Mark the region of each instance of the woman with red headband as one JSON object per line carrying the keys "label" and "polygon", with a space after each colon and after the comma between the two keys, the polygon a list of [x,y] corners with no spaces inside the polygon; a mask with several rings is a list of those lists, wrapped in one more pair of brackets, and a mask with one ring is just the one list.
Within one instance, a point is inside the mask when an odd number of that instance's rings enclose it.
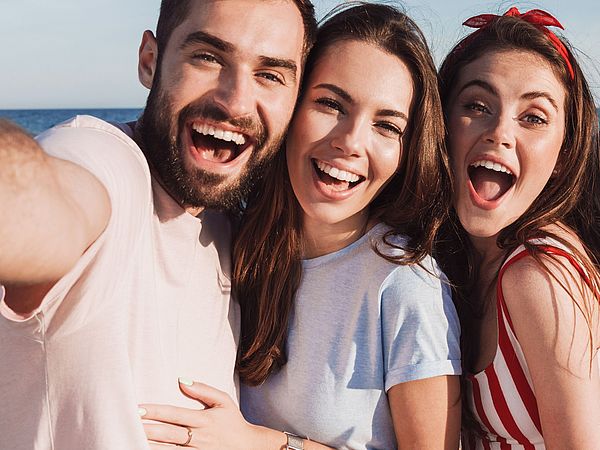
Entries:
{"label": "woman with red headband", "polygon": [[513,7],[504,16],[484,15],[469,19],[464,24],[479,29],[461,41],[447,57],[441,68],[442,99],[447,122],[449,149],[454,178],[454,222],[448,225],[443,243],[444,269],[455,285],[463,335],[464,395],[463,446],[468,449],[600,448],[600,376],[598,351],[600,344],[600,279],[598,261],[600,254],[600,169],[597,116],[589,87],[567,43],[546,27],[563,27],[548,13],[536,10],[521,14]]}

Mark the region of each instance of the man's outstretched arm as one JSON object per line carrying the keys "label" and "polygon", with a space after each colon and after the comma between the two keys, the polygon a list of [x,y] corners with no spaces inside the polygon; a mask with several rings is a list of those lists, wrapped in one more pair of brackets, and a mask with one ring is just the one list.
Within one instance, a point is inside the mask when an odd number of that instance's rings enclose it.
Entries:
{"label": "man's outstretched arm", "polygon": [[[102,184],[87,170],[75,164],[46,155],[36,141],[15,125],[0,118],[0,206],[2,213],[0,220],[0,283],[8,286],[23,287],[55,282],[68,272],[84,252],[97,238],[105,227],[110,216],[110,203],[108,195]],[[42,298],[33,304],[29,304],[24,308],[31,311],[38,306]],[[15,305],[22,314],[24,305]]]}

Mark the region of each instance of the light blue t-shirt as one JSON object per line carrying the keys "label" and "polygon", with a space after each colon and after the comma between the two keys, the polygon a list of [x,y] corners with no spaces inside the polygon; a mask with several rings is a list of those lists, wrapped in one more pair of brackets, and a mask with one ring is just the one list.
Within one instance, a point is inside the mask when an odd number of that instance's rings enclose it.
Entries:
{"label": "light blue t-shirt", "polygon": [[[373,241],[388,254],[401,252],[382,245],[381,236],[390,228],[380,223],[360,239],[342,250],[320,257],[303,261],[302,283],[297,293],[287,341],[288,363],[258,387],[241,386],[241,408],[246,419],[252,423],[300,435],[336,448],[349,449],[393,449],[397,447],[386,392],[396,384],[437,376],[460,374],[459,323],[446,280],[430,257],[421,263],[439,276],[433,276],[420,266],[400,266],[389,262],[373,251]],[[394,237],[392,242],[403,244],[403,237]]]}

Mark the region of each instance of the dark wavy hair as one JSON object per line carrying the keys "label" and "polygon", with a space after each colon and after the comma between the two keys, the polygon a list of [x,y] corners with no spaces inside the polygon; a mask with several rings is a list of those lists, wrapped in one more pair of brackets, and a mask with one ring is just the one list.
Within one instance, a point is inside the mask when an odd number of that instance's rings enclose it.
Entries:
{"label": "dark wavy hair", "polygon": [[[400,59],[408,66],[414,85],[414,90],[399,168],[391,180],[370,205],[369,217],[387,223],[393,229],[383,238],[386,244],[390,235],[400,233],[407,236],[408,243],[402,255],[394,258],[379,252],[380,256],[399,264],[415,264],[432,251],[434,237],[441,223],[445,219],[450,202],[450,175],[444,144],[443,116],[439,96],[436,69],[424,37],[415,23],[402,12],[388,4],[354,3],[340,6],[329,15],[319,29],[316,43],[307,60],[305,82],[326,51],[338,42],[351,40],[369,43]],[[273,165],[250,197],[234,247],[234,294],[240,303],[242,311],[242,325],[237,367],[242,381],[253,386],[260,383],[286,363],[287,358],[285,349],[289,320],[296,291],[301,281],[302,235],[301,225],[302,211],[293,193],[288,176],[285,151],[278,152]]]}
{"label": "dark wavy hair", "polygon": [[[161,61],[164,50],[173,31],[178,26],[185,20],[189,12],[191,4],[193,0],[161,0],[160,12],[156,30],[156,36],[158,51],[158,60]],[[305,58],[314,43],[316,34],[317,24],[315,16],[314,6],[310,0],[288,0],[293,2],[297,7],[302,17],[304,28],[304,48],[303,55]]]}
{"label": "dark wavy hair", "polygon": [[[529,242],[534,239],[548,237],[557,240],[571,251],[583,265],[590,278],[592,292],[599,293],[598,259],[600,255],[600,171],[598,117],[590,90],[569,43],[564,38],[559,37],[567,49],[569,61],[575,74],[571,77],[564,59],[542,29],[516,17],[500,16],[474,36],[468,36],[456,45],[443,62],[440,71],[441,95],[444,112],[449,111],[454,88],[464,67],[487,53],[494,51],[520,50],[536,54],[548,62],[565,90],[565,134],[555,168],[556,172],[523,215],[501,231],[497,239],[497,246],[504,250],[505,260],[519,245],[524,245],[545,271],[551,274],[541,256],[551,258],[561,265],[558,259]],[[454,299],[461,318],[463,363],[465,373],[471,371],[477,349],[472,337],[485,306],[472,297],[479,270],[473,259],[474,253],[468,237],[453,210],[450,221],[441,230],[437,255],[443,269],[455,286]],[[548,226],[557,223],[564,224],[577,234],[586,251],[582,253],[569,242],[548,230]],[[588,326],[592,340],[592,312],[598,303],[597,297],[582,292],[585,303],[576,305],[588,320]],[[464,422],[471,423],[468,416]]]}

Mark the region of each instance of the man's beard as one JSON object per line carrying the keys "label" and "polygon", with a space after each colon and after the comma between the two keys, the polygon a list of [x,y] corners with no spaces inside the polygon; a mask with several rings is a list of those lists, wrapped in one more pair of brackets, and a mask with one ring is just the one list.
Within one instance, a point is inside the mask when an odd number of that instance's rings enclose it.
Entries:
{"label": "man's beard", "polygon": [[[251,117],[231,118],[219,107],[208,101],[190,104],[183,108],[177,116],[172,112],[170,99],[156,78],[157,89],[151,89],[144,112],[135,129],[141,139],[141,146],[151,166],[170,195],[184,207],[201,207],[215,209],[222,211],[239,211],[253,184],[263,171],[263,167],[273,156],[282,144],[284,133],[268,140],[266,128],[259,120]],[[208,120],[213,123],[225,123],[235,127],[241,132],[254,137],[253,153],[239,175],[231,179],[225,175],[213,173],[197,167],[187,168],[184,161],[183,152],[187,151],[181,141],[182,131],[191,118],[198,120]]]}

